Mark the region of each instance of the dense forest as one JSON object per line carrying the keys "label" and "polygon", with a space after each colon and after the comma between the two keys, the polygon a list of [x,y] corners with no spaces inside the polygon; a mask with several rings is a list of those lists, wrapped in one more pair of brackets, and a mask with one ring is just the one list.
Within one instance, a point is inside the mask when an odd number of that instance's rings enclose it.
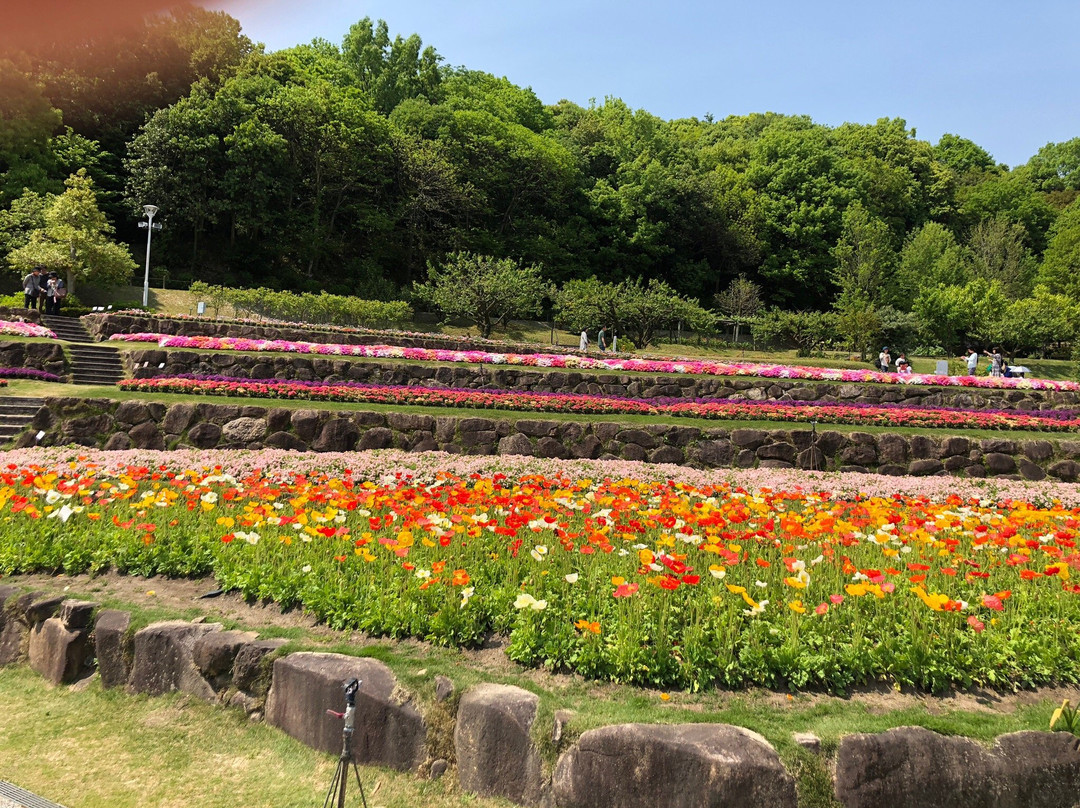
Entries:
{"label": "dense forest", "polygon": [[0,59],[0,257],[23,246],[70,174],[84,168],[106,218],[138,256],[143,237],[136,227],[142,203],[159,205],[164,229],[155,239],[155,274],[167,269],[170,281],[332,292],[390,299],[405,293],[448,253],[468,251],[539,266],[546,281],[656,279],[709,306],[741,276],[760,286],[767,304],[833,312],[857,333],[862,317],[922,322],[939,346],[971,331],[970,310],[1003,311],[1022,302],[1037,321],[1080,297],[1080,138],[1044,146],[1026,164],[1009,169],[969,139],[949,133],[931,145],[899,118],[827,127],[801,115],[762,114],[667,121],[610,97],[585,107],[566,101],[546,105],[532,91],[487,73],[449,65],[417,35],[392,35],[383,22],[359,21],[338,44],[320,40],[269,54],[248,40],[235,18],[188,7],[147,21],[143,29],[70,46],[4,53]]}

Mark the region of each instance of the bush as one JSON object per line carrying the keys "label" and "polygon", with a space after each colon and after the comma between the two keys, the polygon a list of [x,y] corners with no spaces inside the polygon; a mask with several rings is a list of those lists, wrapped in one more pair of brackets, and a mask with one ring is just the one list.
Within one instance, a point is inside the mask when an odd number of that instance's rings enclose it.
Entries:
{"label": "bush", "polygon": [[386,302],[339,295],[284,292],[264,288],[246,289],[212,286],[197,280],[188,290],[205,299],[217,315],[223,305],[231,305],[240,317],[244,315],[308,323],[371,327],[398,324],[412,317],[412,308],[403,301]]}

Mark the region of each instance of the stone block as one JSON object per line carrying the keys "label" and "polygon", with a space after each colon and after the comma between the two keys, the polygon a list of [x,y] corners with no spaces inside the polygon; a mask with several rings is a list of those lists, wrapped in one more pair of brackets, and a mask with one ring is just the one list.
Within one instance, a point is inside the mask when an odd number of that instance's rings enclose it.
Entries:
{"label": "stone block", "polygon": [[88,662],[92,657],[88,633],[84,630],[71,630],[65,627],[62,621],[55,616],[33,626],[30,631],[29,642],[29,663],[32,668],[53,684],[59,685],[76,681],[82,674]]}
{"label": "stone block", "polygon": [[98,614],[94,627],[95,651],[102,687],[109,688],[126,685],[130,674],[133,644],[127,634],[131,621],[130,613],[117,610],[103,610]]}
{"label": "stone block", "polygon": [[221,438],[222,430],[219,425],[203,421],[196,424],[191,428],[187,434],[187,439],[194,447],[205,449],[215,447]]}
{"label": "stone block", "polygon": [[118,423],[128,425],[136,425],[151,420],[151,416],[149,410],[146,405],[137,400],[127,400],[121,402],[116,409],[114,417]]}
{"label": "stone block", "polygon": [[424,762],[426,754],[424,721],[416,707],[401,694],[396,679],[388,667],[377,660],[322,653],[303,652],[276,659],[273,668],[273,682],[267,702],[266,718],[269,723],[311,747],[335,755],[341,750],[342,720],[327,714],[327,710],[344,711],[343,683],[352,678],[362,680],[356,701],[356,726],[353,743],[354,757],[357,762],[382,765],[404,771],[415,771]]}
{"label": "stone block", "polygon": [[908,474],[915,476],[931,476],[936,474],[944,469],[944,465],[940,460],[932,459],[913,460],[908,466]]}
{"label": "stone block", "polygon": [[1043,468],[1026,457],[1021,457],[1018,462],[1018,468],[1021,475],[1024,479],[1036,481],[1044,479],[1047,475]]}
{"label": "stone block", "polygon": [[482,684],[470,688],[463,696],[458,706],[454,737],[459,783],[463,790],[483,796],[499,796],[518,804],[531,806],[539,804],[543,787],[541,759],[530,734],[536,716],[539,697],[518,687],[495,684]]}
{"label": "stone block", "polygon": [[847,808],[925,808],[1066,808],[1075,805],[1080,783],[1080,757],[1075,736],[1067,733],[1020,732],[999,737],[994,747],[987,749],[971,739],[944,736],[922,728],[904,727],[877,734],[858,734],[845,737],[838,748],[836,770],[836,797]]}
{"label": "stone block", "polygon": [[247,417],[242,416],[234,420],[228,422],[222,426],[222,436],[228,443],[248,443],[261,440],[267,435],[267,423],[265,418]]}
{"label": "stone block", "polygon": [[93,602],[68,599],[61,602],[59,617],[65,628],[72,630],[84,629],[88,627],[99,604]]}
{"label": "stone block", "polygon": [[1044,440],[1023,441],[1022,449],[1025,456],[1030,460],[1039,463],[1045,462],[1053,456],[1054,448],[1051,442]]}
{"label": "stone block", "polygon": [[1048,469],[1049,474],[1058,479],[1068,482],[1075,482],[1080,475],[1080,464],[1072,460],[1062,460],[1051,465]]}
{"label": "stone block", "polygon": [[230,631],[211,632],[203,635],[196,640],[193,649],[193,660],[200,673],[210,681],[231,674],[235,659],[242,646],[254,642],[257,638],[256,632]]}
{"label": "stone block", "polygon": [[741,449],[748,449],[755,450],[765,444],[768,438],[768,433],[762,430],[744,429],[737,429],[732,431],[730,438],[732,444]]}
{"label": "stone block", "polygon": [[323,425],[316,440],[311,445],[312,450],[319,452],[341,452],[352,451],[355,447],[360,434],[357,426],[349,418],[335,418]]}
{"label": "stone block", "polygon": [[[1016,463],[1014,459],[1011,455],[998,452],[989,452],[985,454],[983,461],[986,467],[991,474],[996,475],[1010,474],[1016,471]],[[988,442],[984,440],[984,444]]]}
{"label": "stone block", "polygon": [[271,670],[267,665],[269,657],[288,641],[279,638],[250,641],[239,649],[232,664],[232,683],[237,689],[258,695],[264,695],[269,688]]}
{"label": "stone block", "polygon": [[531,456],[533,451],[532,445],[528,437],[524,434],[516,433],[501,439],[498,444],[498,454],[503,455],[518,455]]}
{"label": "stone block", "polygon": [[561,756],[554,771],[553,790],[559,808],[624,808],[628,806],[663,806],[667,808],[690,808],[736,806],[743,808],[796,808],[795,781],[785,769],[773,748],[759,735],[746,729],[720,724],[695,724],[675,725],[627,724],[604,727],[583,733],[575,746]]}
{"label": "stone block", "polygon": [[220,624],[196,624],[179,621],[168,621],[150,625],[135,634],[134,643],[134,660],[129,686],[132,692],[159,695],[178,690],[208,701],[215,701],[216,695],[210,684],[203,678],[194,662],[194,648],[198,640],[207,633],[221,630]]}
{"label": "stone block", "polygon": [[364,432],[361,436],[357,448],[360,450],[372,450],[390,448],[393,444],[394,434],[392,430],[386,427],[372,427]]}

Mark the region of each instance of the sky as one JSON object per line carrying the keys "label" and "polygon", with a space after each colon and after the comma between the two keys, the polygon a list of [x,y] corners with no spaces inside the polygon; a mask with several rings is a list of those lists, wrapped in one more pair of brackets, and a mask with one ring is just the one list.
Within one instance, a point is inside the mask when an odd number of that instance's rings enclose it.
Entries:
{"label": "sky", "polygon": [[1073,37],[1080,26],[1079,0],[980,0],[886,2],[839,0],[670,0],[665,4],[635,0],[546,0],[542,3],[502,0],[206,0],[204,4],[236,15],[248,36],[274,50],[321,38],[340,44],[350,25],[366,16],[387,21],[392,35],[417,33],[450,64],[486,71],[533,89],[545,104],[567,99],[582,105],[611,96],[666,119],[769,112],[808,115],[821,124],[871,123],[882,117],[902,117],[920,138],[935,142],[946,131],[972,139],[1008,166],[1022,164],[1043,145],[1080,136],[1080,62]]}

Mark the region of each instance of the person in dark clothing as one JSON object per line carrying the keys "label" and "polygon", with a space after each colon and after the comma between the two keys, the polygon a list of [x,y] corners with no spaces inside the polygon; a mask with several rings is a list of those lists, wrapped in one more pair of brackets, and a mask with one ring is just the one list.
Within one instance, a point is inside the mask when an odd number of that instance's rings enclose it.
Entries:
{"label": "person in dark clothing", "polygon": [[38,308],[38,302],[44,279],[42,276],[42,267],[36,265],[30,273],[23,278],[24,300],[25,309],[34,309]]}

